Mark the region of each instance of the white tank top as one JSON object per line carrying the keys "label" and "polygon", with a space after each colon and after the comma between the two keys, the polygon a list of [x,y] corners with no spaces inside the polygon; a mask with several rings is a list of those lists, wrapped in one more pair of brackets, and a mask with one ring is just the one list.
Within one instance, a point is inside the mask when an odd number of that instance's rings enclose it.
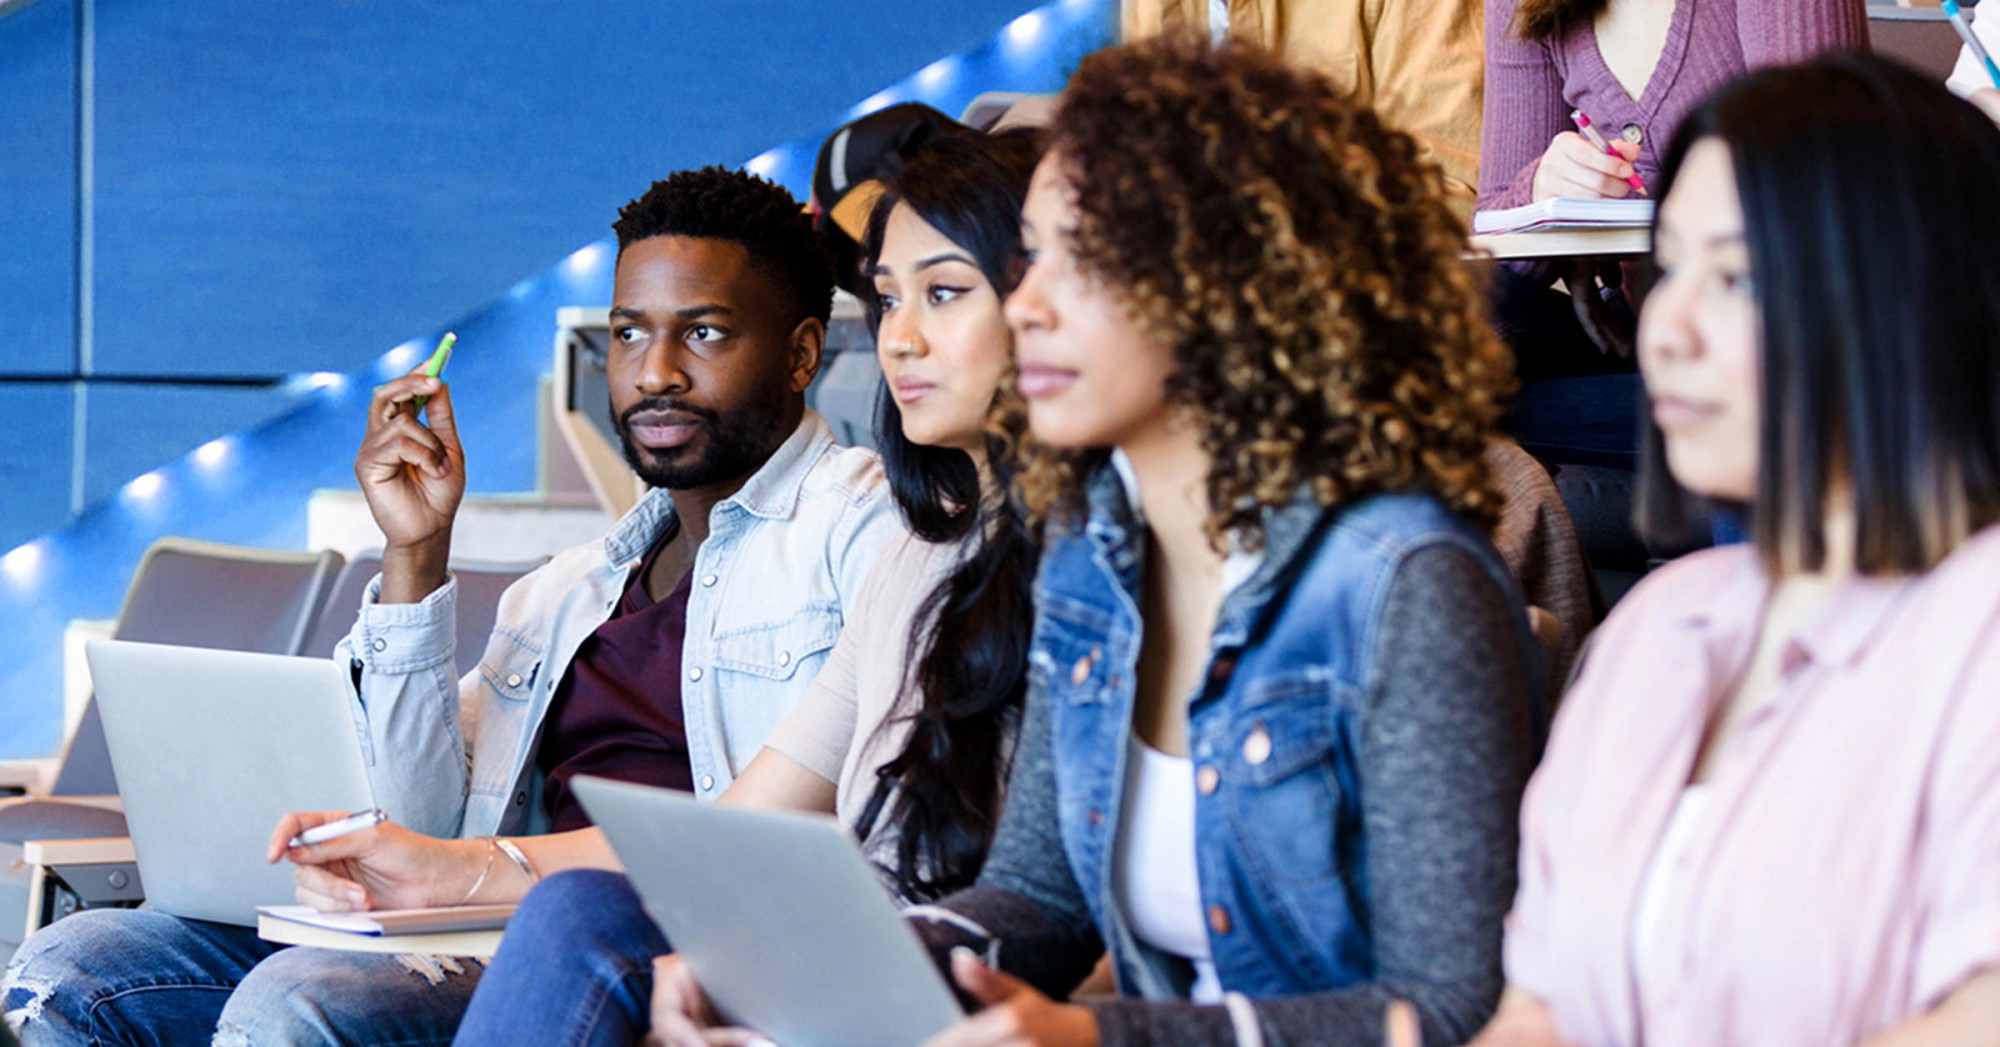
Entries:
{"label": "white tank top", "polygon": [[1128,739],[1126,787],[1113,861],[1113,893],[1136,937],[1154,948],[1191,961],[1196,975],[1189,997],[1195,1003],[1220,1004],[1224,996],[1211,957],[1200,894],[1196,862],[1194,801],[1196,795],[1192,760],[1163,754],[1133,737]]}
{"label": "white tank top", "polygon": [[[1196,973],[1189,999],[1202,1004],[1223,1004],[1225,995],[1211,957],[1196,865],[1194,772],[1192,759],[1166,755],[1128,734],[1127,767],[1122,811],[1112,858],[1112,892],[1136,937],[1155,949],[1190,960]],[[1224,601],[1253,576],[1264,560],[1262,551],[1243,551],[1233,544],[1222,566],[1220,582]],[[1122,450],[1114,450],[1111,458],[1135,518],[1143,519],[1136,472]],[[1223,24],[1226,31],[1227,3],[1222,4]]]}

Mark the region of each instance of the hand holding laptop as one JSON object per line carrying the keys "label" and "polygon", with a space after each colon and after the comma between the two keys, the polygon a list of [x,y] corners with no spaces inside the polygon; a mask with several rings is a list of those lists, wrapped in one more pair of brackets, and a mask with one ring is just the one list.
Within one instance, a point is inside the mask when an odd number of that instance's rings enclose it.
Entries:
{"label": "hand holding laptop", "polygon": [[985,1008],[931,1038],[923,1047],[999,1047],[1004,1044],[1030,1043],[1042,1047],[1096,1047],[1101,1038],[1094,1013],[1083,1006],[1057,1003],[1021,980],[986,965],[975,953],[962,947],[953,950],[951,960],[953,981]]}
{"label": "hand holding laptop", "polygon": [[[1044,1047],[1094,1047],[1100,1040],[1095,1018],[1085,1007],[1056,1003],[1019,979],[989,967],[970,950],[960,948],[951,956],[953,980],[986,1008],[931,1038],[924,1047],[986,1047],[1025,1042]],[[656,958],[648,1047],[770,1047],[771,1042],[752,1030],[718,1027],[721,1021],[686,963],[674,955]]]}
{"label": "hand holding laptop", "polygon": [[654,988],[651,1002],[650,1031],[645,1041],[646,1047],[773,1047],[772,1042],[753,1030],[725,1027],[685,962],[677,955],[665,955],[654,960]]}
{"label": "hand holding laptop", "polygon": [[[580,775],[572,780],[576,794],[612,846],[646,908],[678,955],[662,969],[658,1044],[713,1043],[713,1034],[699,1026],[715,1018],[753,1029],[779,1044],[821,1044],[830,1047],[919,1047],[964,1016],[945,979],[846,826],[825,815],[757,810],[703,802],[673,791]],[[730,1032],[728,1042],[755,1043]]]}

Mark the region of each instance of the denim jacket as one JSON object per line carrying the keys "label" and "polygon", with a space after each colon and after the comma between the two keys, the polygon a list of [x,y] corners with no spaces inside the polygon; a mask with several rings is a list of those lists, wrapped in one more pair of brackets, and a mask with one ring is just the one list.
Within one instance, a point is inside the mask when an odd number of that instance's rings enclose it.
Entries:
{"label": "denim jacket", "polygon": [[[455,582],[449,582],[417,604],[380,605],[380,578],[369,587],[357,624],[335,651],[337,661],[360,666],[353,708],[378,805],[411,829],[439,836],[545,832],[548,825],[535,758],[542,720],[578,646],[610,615],[640,559],[674,520],[667,491],[648,492],[603,540],[568,549],[512,586],[502,597],[493,632],[477,670],[454,679]],[[865,450],[837,446],[824,419],[808,409],[800,426],[740,489],[716,505],[692,571],[679,687],[697,797],[712,800],[728,786],[811,682],[841,630],[844,614],[882,550],[905,532],[877,458]]]}
{"label": "denim jacket", "polygon": [[[1371,685],[1386,589],[1397,566],[1421,549],[1445,544],[1464,551],[1507,595],[1513,632],[1503,643],[1521,653],[1530,695],[1542,694],[1542,661],[1514,583],[1488,540],[1428,496],[1386,493],[1331,511],[1304,499],[1265,516],[1265,552],[1253,574],[1224,598],[1213,633],[1207,671],[1188,709],[1188,747],[1196,770],[1195,840],[1202,909],[1215,969],[1237,1008],[1244,998],[1288,996],[1369,981],[1374,957],[1364,916],[1369,891],[1357,769],[1358,700]],[[1061,842],[1075,883],[1109,952],[1124,997],[1186,998],[1190,970],[1134,937],[1111,886],[1133,712],[1140,626],[1138,606],[1143,532],[1112,469],[1102,468],[1089,481],[1087,522],[1079,529],[1051,532],[1040,567],[1030,671],[1030,701],[1046,703]]]}

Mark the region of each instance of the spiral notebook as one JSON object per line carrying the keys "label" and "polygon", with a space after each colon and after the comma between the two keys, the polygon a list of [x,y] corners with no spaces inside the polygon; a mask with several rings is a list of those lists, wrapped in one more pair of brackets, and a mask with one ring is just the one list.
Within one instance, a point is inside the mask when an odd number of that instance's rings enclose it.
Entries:
{"label": "spiral notebook", "polygon": [[1491,234],[1584,229],[1641,229],[1651,227],[1656,202],[1643,198],[1619,199],[1587,199],[1558,197],[1519,207],[1474,213],[1473,232],[1480,235]]}
{"label": "spiral notebook", "polygon": [[300,905],[261,906],[257,909],[262,915],[325,930],[363,936],[393,936],[502,929],[518,906],[505,904],[349,912],[324,912]]}

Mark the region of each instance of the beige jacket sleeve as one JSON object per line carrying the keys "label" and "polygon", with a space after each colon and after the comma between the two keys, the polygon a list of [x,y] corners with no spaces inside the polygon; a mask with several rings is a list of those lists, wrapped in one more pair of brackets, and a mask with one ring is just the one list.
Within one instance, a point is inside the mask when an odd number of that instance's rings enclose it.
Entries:
{"label": "beige jacket sleeve", "polygon": [[[1228,37],[1271,47],[1293,62],[1324,72],[1377,110],[1390,124],[1416,135],[1444,169],[1453,201],[1462,215],[1469,215],[1477,181],[1483,98],[1483,5],[1476,0],[1223,0],[1229,13]],[[1121,0],[1121,29],[1127,41],[1173,32],[1210,36],[1209,0]]]}

